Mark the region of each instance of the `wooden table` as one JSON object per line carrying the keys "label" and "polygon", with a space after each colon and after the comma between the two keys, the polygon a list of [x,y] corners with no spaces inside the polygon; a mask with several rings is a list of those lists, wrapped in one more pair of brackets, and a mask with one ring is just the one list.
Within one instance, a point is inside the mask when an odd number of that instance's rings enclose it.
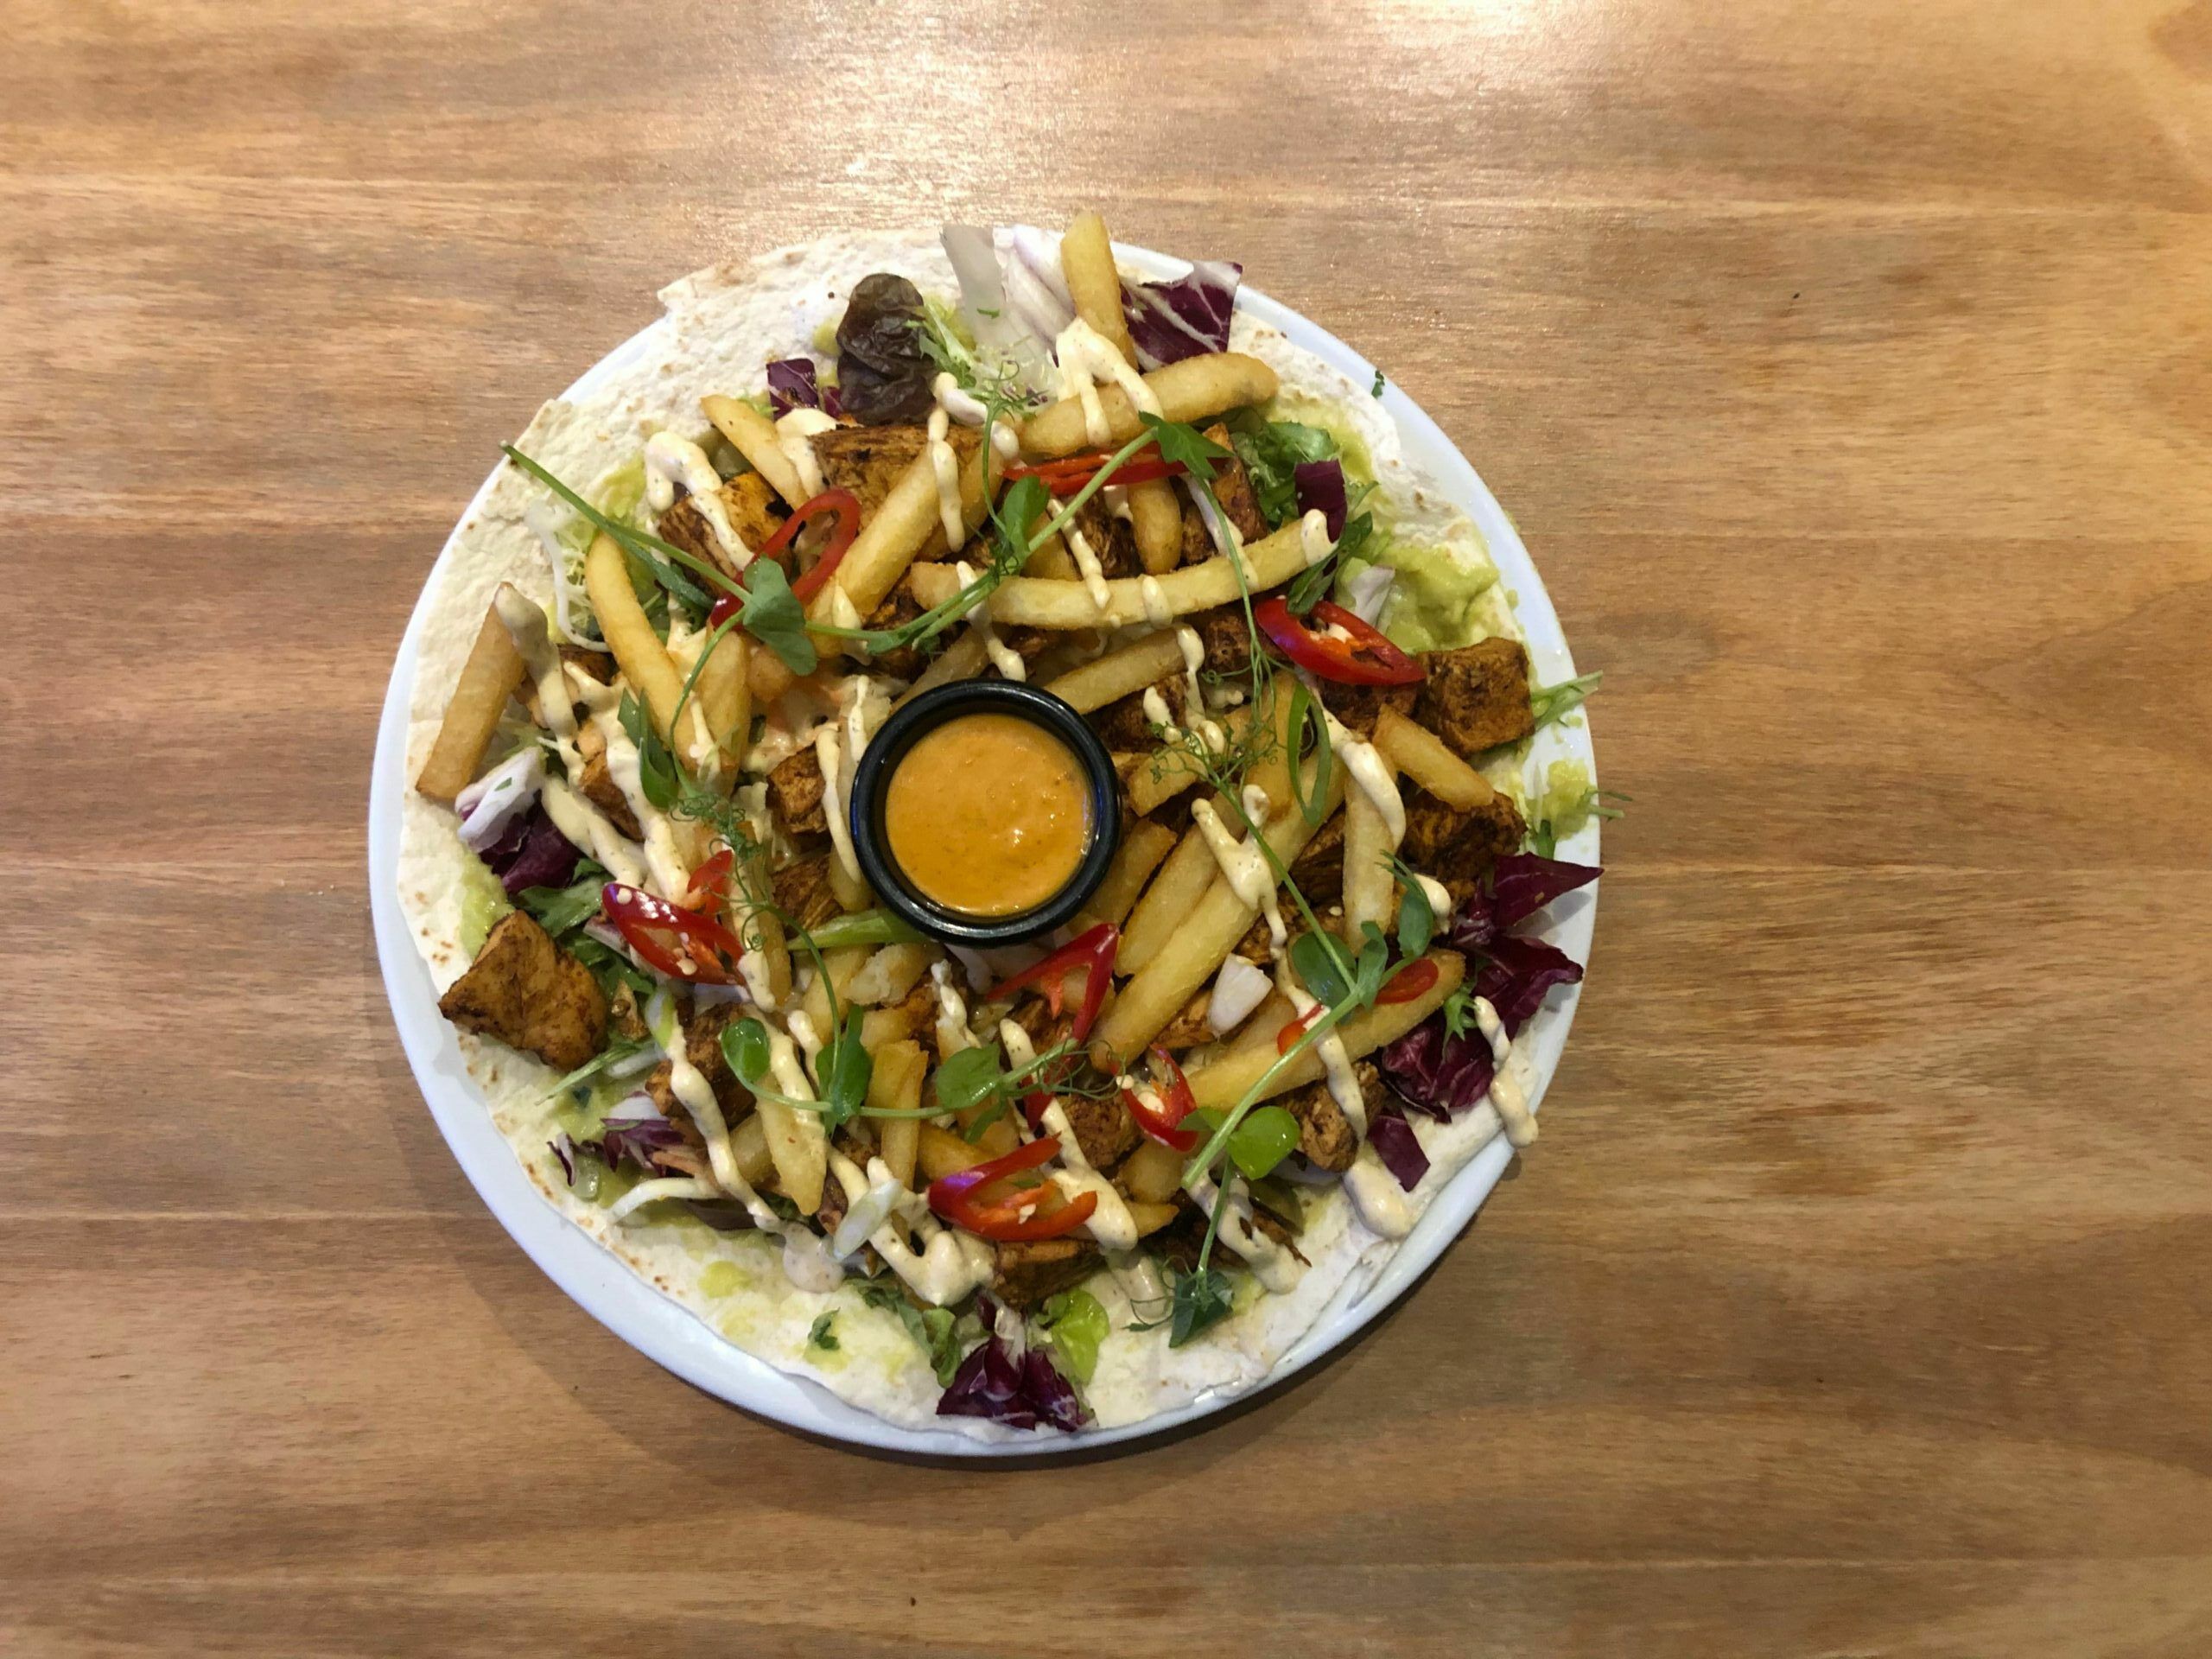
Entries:
{"label": "wooden table", "polygon": [[[2200,1655],[2212,1650],[2212,696],[2204,671],[2212,615],[2212,3],[1869,0],[1438,4],[632,8],[15,1],[0,139],[0,408],[13,661],[3,680],[9,1178],[0,1205],[0,1649],[13,1654],[1050,1654]],[[1586,664],[1608,671],[1594,713],[1605,780],[1636,802],[1612,832],[1595,968],[1539,1147],[1409,1304],[1321,1374],[1211,1431],[1112,1460],[1025,1473],[905,1466],[798,1440],[703,1398],[616,1342],[541,1278],[473,1197],[423,1110],[385,1014],[363,889],[365,779],[385,676],[423,573],[502,436],[650,311],[655,285],[703,263],[837,228],[1020,215],[1052,224],[1091,204],[1131,240],[1243,260],[1253,281],[1366,349],[1457,437],[1516,515]]]}

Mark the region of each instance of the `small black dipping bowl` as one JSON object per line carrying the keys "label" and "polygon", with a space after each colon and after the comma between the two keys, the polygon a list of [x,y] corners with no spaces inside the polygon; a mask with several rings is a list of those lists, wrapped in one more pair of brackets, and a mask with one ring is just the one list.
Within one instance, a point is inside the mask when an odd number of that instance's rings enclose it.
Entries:
{"label": "small black dipping bowl", "polygon": [[[1114,855],[1119,821],[1119,782],[1109,751],[1079,713],[1059,697],[1026,684],[995,679],[950,683],[923,693],[893,714],[869,742],[856,771],[849,815],[853,846],[864,877],[883,904],[921,932],[941,942],[986,949],[1028,940],[1057,928],[1072,918],[1103,880]],[[951,720],[973,714],[1014,715],[1058,738],[1077,758],[1087,779],[1090,838],[1071,880],[1050,899],[1027,912],[984,918],[947,907],[927,897],[910,880],[889,852],[884,815],[891,778],[909,749],[926,733]]]}

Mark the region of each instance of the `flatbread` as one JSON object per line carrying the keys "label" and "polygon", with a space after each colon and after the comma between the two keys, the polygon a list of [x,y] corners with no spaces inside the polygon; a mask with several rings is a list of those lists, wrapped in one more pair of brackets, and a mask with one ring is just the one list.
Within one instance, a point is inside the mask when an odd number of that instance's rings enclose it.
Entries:
{"label": "flatbread", "polygon": [[[657,1288],[742,1350],[903,1427],[954,1431],[990,1441],[1033,1436],[979,1420],[936,1415],[940,1389],[926,1359],[893,1314],[865,1306],[851,1284],[827,1294],[798,1289],[781,1271],[779,1243],[753,1234],[719,1234],[692,1221],[608,1224],[602,1209],[571,1193],[547,1144],[556,1131],[550,1069],[497,1043],[459,1033],[460,1047],[488,1111],[547,1201]],[[804,353],[861,276],[883,269],[906,275],[926,293],[955,293],[956,278],[933,234],[836,238],[698,272],[663,290],[664,316],[533,419],[516,446],[568,480],[595,480],[635,457],[653,429],[703,434],[702,395],[750,395],[763,387],[767,360]],[[1114,1321],[1084,1396],[1101,1427],[1133,1424],[1213,1392],[1240,1393],[1259,1385],[1328,1308],[1356,1298],[1398,1246],[1369,1231],[1338,1188],[1312,1198],[1299,1247],[1312,1264],[1287,1294],[1241,1296],[1238,1310],[1191,1345],[1170,1350],[1164,1332],[1129,1332],[1137,1314],[1110,1274],[1091,1282]],[[550,604],[553,578],[540,541],[524,515],[543,490],[512,467],[503,467],[486,499],[453,531],[438,564],[411,696],[407,777],[420,768],[493,591],[505,580]],[[1395,427],[1370,391],[1239,309],[1230,344],[1275,367],[1287,399],[1322,405],[1364,442],[1396,525],[1471,565],[1490,563],[1478,532],[1433,480],[1404,460]],[[398,881],[404,916],[441,991],[469,964],[461,934],[466,899],[482,868],[457,841],[454,813],[408,791],[405,794]],[[1431,1172],[1408,1199],[1417,1215],[1501,1126],[1487,1105],[1443,1126],[1421,1126]],[[1483,598],[1480,625],[1491,632],[1520,636],[1502,582]],[[808,1347],[808,1333],[823,1313],[835,1313],[836,1351]]]}

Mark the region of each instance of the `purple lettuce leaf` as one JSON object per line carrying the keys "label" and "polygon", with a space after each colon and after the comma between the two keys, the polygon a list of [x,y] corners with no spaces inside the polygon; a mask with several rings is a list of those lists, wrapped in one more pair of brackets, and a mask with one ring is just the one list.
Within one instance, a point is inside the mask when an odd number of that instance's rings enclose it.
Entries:
{"label": "purple lettuce leaf", "polygon": [[[1541,1006],[1548,992],[1555,985],[1577,983],[1583,978],[1584,969],[1556,947],[1539,938],[1500,934],[1484,948],[1484,960],[1476,965],[1474,991],[1493,1005],[1509,1036],[1516,1036]],[[1478,1034],[1470,1032],[1467,1039],[1479,1042]]]}
{"label": "purple lettuce leaf", "polygon": [[1297,510],[1300,514],[1318,509],[1324,513],[1329,535],[1332,540],[1342,537],[1348,512],[1346,487],[1341,462],[1332,458],[1325,461],[1300,462],[1294,467],[1294,484]]}
{"label": "purple lettuce leaf", "polygon": [[1491,1050],[1471,1027],[1459,1037],[1448,1036],[1444,1018],[1440,1013],[1376,1052],[1373,1058],[1386,1083],[1411,1109],[1443,1122],[1480,1104],[1487,1093],[1495,1072]]}
{"label": "purple lettuce leaf", "polygon": [[937,1414],[982,1417],[1019,1430],[1046,1427],[1071,1433],[1089,1421],[1089,1414],[1070,1384],[1039,1347],[1031,1347],[1018,1357],[998,1333],[997,1306],[988,1296],[979,1296],[976,1306],[986,1332],[983,1340],[963,1360],[940,1398]]}
{"label": "purple lettuce leaf", "polygon": [[1227,350],[1234,303],[1242,273],[1242,265],[1230,262],[1198,261],[1185,277],[1173,283],[1122,285],[1123,309],[1141,365],[1147,370],[1200,354]]}
{"label": "purple lettuce leaf", "polygon": [[1400,1109],[1387,1107],[1370,1121],[1368,1137],[1382,1162],[1408,1192],[1415,1188],[1428,1171],[1431,1164],[1413,1128]]}
{"label": "purple lettuce leaf", "polygon": [[594,1152],[610,1170],[619,1167],[626,1158],[650,1175],[662,1173],[656,1154],[683,1145],[683,1136],[675,1125],[664,1117],[607,1121],[599,1141],[582,1143],[584,1149]]}
{"label": "purple lettuce leaf", "polygon": [[766,379],[773,416],[779,417],[797,407],[819,409],[836,418],[842,416],[836,388],[820,387],[815,364],[809,357],[772,360],[766,366]]}
{"label": "purple lettuce leaf", "polygon": [[481,854],[484,862],[500,878],[505,893],[512,899],[532,887],[566,887],[572,880],[581,853],[559,830],[540,804],[514,822],[505,834]]}
{"label": "purple lettuce leaf", "polygon": [[1491,905],[1492,924],[1500,931],[1517,924],[1560,896],[1598,880],[1602,867],[1580,865],[1522,852],[1499,857],[1485,885]]}

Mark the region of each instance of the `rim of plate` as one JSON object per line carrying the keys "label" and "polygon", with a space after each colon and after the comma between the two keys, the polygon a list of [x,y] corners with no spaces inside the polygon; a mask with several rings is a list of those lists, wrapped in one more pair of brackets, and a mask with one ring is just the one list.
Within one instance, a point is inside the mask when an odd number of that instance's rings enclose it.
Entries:
{"label": "rim of plate", "polygon": [[[435,1122],[471,1185],[510,1236],[564,1294],[620,1339],[678,1376],[731,1405],[800,1432],[859,1446],[931,1458],[1045,1461],[1149,1439],[1231,1409],[1283,1384],[1353,1338],[1404,1295],[1466,1227],[1511,1160],[1503,1135],[1494,1136],[1447,1182],[1380,1272],[1355,1271],[1306,1332],[1265,1376],[1131,1424],[1064,1434],[982,1440],[954,1429],[915,1430],[890,1422],[736,1347],[639,1277],[540,1196],[470,1077],[399,906],[397,868],[408,717],[418,644],[452,540],[427,575],[396,658],[379,721],[370,792],[368,857],[374,931],[389,1003],[410,1066]],[[1472,521],[1511,594],[1537,680],[1550,684],[1573,675],[1573,659],[1546,588],[1510,518],[1459,449],[1395,382],[1386,379],[1380,403],[1398,429],[1405,460],[1426,470],[1447,499]],[[1376,377],[1376,365],[1301,315],[1248,285],[1237,295],[1238,308],[1363,385]],[[1548,1001],[1516,1044],[1529,1064],[1529,1106],[1539,1108],[1560,1057],[1580,995],[1580,984]],[[1541,935],[1587,965],[1600,880],[1573,897]],[[586,371],[561,397],[590,396],[597,381],[646,348],[651,322]],[[1131,268],[1168,280],[1183,274],[1187,263],[1117,241],[1116,257]],[[1567,753],[1597,772],[1586,709],[1580,727],[1558,730]],[[455,531],[484,505],[499,472],[495,466],[457,519]],[[1596,821],[1587,857],[1598,861]]]}

